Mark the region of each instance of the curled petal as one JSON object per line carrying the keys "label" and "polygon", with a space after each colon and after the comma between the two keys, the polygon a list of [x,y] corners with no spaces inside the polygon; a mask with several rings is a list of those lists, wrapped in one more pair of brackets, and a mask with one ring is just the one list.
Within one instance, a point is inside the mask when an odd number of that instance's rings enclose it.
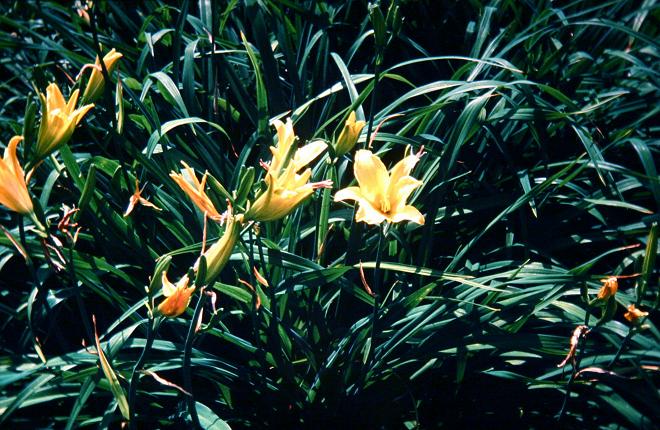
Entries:
{"label": "curled petal", "polygon": [[424,217],[415,207],[410,205],[407,205],[402,208],[396,211],[393,215],[391,221],[397,223],[405,220],[414,222],[421,225],[424,225],[425,221]]}

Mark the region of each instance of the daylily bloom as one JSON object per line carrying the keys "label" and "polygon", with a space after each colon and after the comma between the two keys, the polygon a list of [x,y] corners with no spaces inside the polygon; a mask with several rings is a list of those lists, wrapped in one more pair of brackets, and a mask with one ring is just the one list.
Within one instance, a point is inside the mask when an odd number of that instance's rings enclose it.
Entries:
{"label": "daylily bloom", "polygon": [[160,314],[169,317],[176,317],[182,314],[187,308],[190,302],[191,296],[195,289],[194,286],[188,287],[189,279],[185,274],[176,284],[173,284],[168,280],[166,271],[162,273],[162,283],[163,295],[167,298],[159,304],[157,309]]}
{"label": "daylily bloom", "polygon": [[[86,64],[81,71],[81,73],[87,68],[93,68],[83,95],[83,99],[85,102],[90,101],[95,101],[102,93],[105,85],[105,81],[102,73],[102,69],[100,61],[97,55],[95,64]],[[109,76],[111,76],[117,66],[117,62],[123,55],[113,48],[103,57],[103,61],[106,67]]]}
{"label": "daylily bloom", "polygon": [[366,124],[366,122],[361,120],[356,122],[356,115],[353,110],[349,115],[349,116],[336,142],[335,151],[337,157],[349,152],[354,147],[363,128]]}
{"label": "daylily bloom", "polygon": [[648,312],[641,311],[641,310],[636,308],[636,307],[633,303],[627,307],[627,311],[624,315],[624,318],[633,324],[638,324],[641,319],[648,316]]}
{"label": "daylily bloom", "polygon": [[82,118],[94,105],[88,104],[77,109],[75,109],[79,94],[79,90],[75,90],[70,97],[67,104],[57,84],[51,83],[46,90],[46,95],[40,93],[42,105],[42,115],[36,147],[36,154],[38,158],[42,158],[46,156],[68,142],[75,128]]}
{"label": "daylily bloom", "polygon": [[616,277],[612,277],[601,280],[604,284],[598,292],[597,299],[606,300],[615,295],[618,289],[618,282]]}
{"label": "daylily bloom", "polygon": [[355,153],[354,174],[359,186],[348,187],[338,191],[335,195],[334,201],[354,200],[360,205],[356,214],[356,221],[361,221],[374,225],[378,225],[384,221],[396,223],[406,220],[421,224],[425,222],[424,216],[414,207],[405,203],[410,194],[423,183],[409,175],[419,159],[419,155],[410,155],[405,157],[392,168],[389,173],[379,157],[368,150],[360,150]]}
{"label": "daylily bloom", "polygon": [[170,172],[170,176],[188,196],[196,206],[210,218],[218,222],[222,220],[222,216],[217,210],[205,191],[206,178],[209,172],[205,172],[200,183],[195,172],[190,166],[183,161],[180,162],[184,165],[183,173]]}
{"label": "daylily bloom", "polygon": [[24,171],[18,161],[16,151],[17,145],[24,139],[20,136],[14,136],[10,141],[4,153],[4,157],[0,161],[0,203],[13,211],[23,214],[27,214],[33,212],[33,205],[28,192]]}
{"label": "daylily bloom", "polygon": [[[203,255],[206,261],[206,272],[204,280],[204,284],[208,285],[218,276],[231,256],[234,246],[239,236],[243,221],[243,215],[233,216],[230,211],[226,216],[226,225],[225,230],[221,238],[207,250]],[[194,270],[198,271],[199,260],[195,263]]]}
{"label": "daylily bloom", "polygon": [[273,158],[270,165],[265,165],[268,170],[265,179],[267,188],[250,207],[245,215],[247,219],[258,221],[272,221],[282,218],[287,215],[312,194],[315,189],[322,188],[327,188],[331,186],[331,181],[323,181],[315,183],[308,183],[311,173],[311,169],[307,168],[301,174],[297,173],[306,166],[326,149],[327,145],[321,141],[314,141],[297,150],[291,155],[292,148],[295,138],[290,118],[285,124],[278,120],[274,123],[277,129],[278,139],[278,146],[270,148],[273,155]]}

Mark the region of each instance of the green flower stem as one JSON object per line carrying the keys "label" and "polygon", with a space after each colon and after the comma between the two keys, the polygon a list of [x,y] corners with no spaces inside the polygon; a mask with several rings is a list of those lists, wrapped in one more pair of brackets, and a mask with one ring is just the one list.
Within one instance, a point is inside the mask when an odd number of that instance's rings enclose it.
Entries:
{"label": "green flower stem", "polygon": [[160,323],[162,321],[160,317],[156,318],[150,317],[147,326],[147,334],[146,343],[139,358],[134,367],[131,374],[128,397],[129,413],[130,418],[129,421],[129,429],[136,429],[134,406],[139,378],[138,372],[141,370],[157,334]]}
{"label": "green flower stem", "polygon": [[184,388],[190,395],[186,396],[186,401],[191,419],[195,428],[202,428],[197,414],[195,401],[192,388],[191,367],[191,360],[192,346],[195,335],[195,328],[207,297],[204,293],[204,287],[200,291],[200,296],[195,309],[194,314],[190,322],[184,348],[183,365],[183,380]]}

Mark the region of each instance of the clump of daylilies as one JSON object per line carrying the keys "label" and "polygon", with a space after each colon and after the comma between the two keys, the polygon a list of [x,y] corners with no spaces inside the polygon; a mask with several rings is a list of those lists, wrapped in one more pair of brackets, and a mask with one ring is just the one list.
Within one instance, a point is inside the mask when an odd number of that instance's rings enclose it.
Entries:
{"label": "clump of daylilies", "polygon": [[[181,172],[171,172],[170,176],[206,218],[227,225],[221,238],[201,255],[189,273],[199,275],[201,262],[205,265],[203,284],[207,285],[217,277],[228,260],[239,237],[242,227],[248,223],[274,221],[284,218],[311,196],[316,189],[333,187],[332,181],[309,182],[312,172],[309,164],[320,156],[329,147],[323,140],[314,140],[301,147],[297,145],[292,120],[288,117],[285,122],[278,120],[273,121],[276,132],[276,145],[269,148],[272,155],[269,163],[260,163],[266,172],[263,182],[265,187],[256,194],[255,198],[246,202],[244,212],[233,216],[231,208],[222,215],[205,191],[209,173],[205,172],[200,179],[189,165],[182,161],[184,168]],[[396,223],[408,220],[423,225],[424,217],[416,208],[405,203],[411,194],[422,182],[409,175],[422,154],[407,155],[388,172],[380,158],[369,150],[357,150],[353,167],[358,186],[345,188],[336,192],[335,201],[354,200],[359,205],[355,220],[377,225],[383,222]],[[165,274],[162,279],[163,293],[166,298],[157,308],[161,315],[172,317],[180,315],[188,306],[194,287],[188,287],[189,275],[185,274],[176,284],[169,283]],[[334,146],[336,156],[344,155],[354,147],[364,126],[365,121],[356,121],[355,112],[351,112]]]}
{"label": "clump of daylilies", "polygon": [[[36,218],[33,204],[28,189],[29,182],[35,167],[44,159],[69,142],[76,127],[87,113],[94,107],[94,103],[87,103],[98,98],[103,89],[104,81],[100,71],[100,64],[97,57],[97,65],[85,65],[82,70],[90,67],[94,69],[86,85],[83,97],[85,103],[78,105],[80,90],[75,88],[66,101],[59,86],[55,83],[49,84],[45,93],[39,93],[41,104],[41,117],[36,141],[30,154],[23,155],[32,157],[29,171],[26,175],[17,155],[17,146],[23,140],[23,136],[15,136],[11,138],[0,164],[0,204],[13,211],[23,215],[29,215],[40,229],[44,228],[41,222]],[[117,67],[117,61],[122,55],[113,49],[104,58],[104,62],[109,73]]]}

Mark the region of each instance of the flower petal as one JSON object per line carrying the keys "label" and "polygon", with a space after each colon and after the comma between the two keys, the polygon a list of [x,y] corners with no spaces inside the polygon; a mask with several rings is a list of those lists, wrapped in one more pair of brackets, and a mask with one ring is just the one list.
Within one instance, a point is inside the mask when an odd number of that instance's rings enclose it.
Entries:
{"label": "flower petal", "polygon": [[364,222],[368,224],[374,225],[378,225],[382,223],[386,218],[386,216],[376,208],[373,207],[367,200],[361,199],[359,201],[359,205],[358,210],[356,214],[356,222]]}
{"label": "flower petal", "polygon": [[349,200],[359,201],[364,200],[364,198],[359,187],[347,187],[336,192],[334,199],[335,202]]}
{"label": "flower petal", "polygon": [[425,222],[424,216],[414,207],[409,205],[405,205],[400,209],[395,212],[391,215],[391,222],[397,223],[405,220],[414,222],[423,226]]}
{"label": "flower petal", "polygon": [[386,191],[389,185],[389,176],[386,168],[379,157],[366,150],[358,150],[355,155],[354,168],[354,173],[360,188],[362,195],[373,204],[384,210],[390,209],[381,207],[385,201]]}
{"label": "flower petal", "polygon": [[391,186],[397,183],[402,177],[410,175],[410,173],[417,163],[418,163],[419,159],[416,155],[412,155],[405,157],[394,166],[390,171],[390,184]]}
{"label": "flower petal", "polygon": [[293,158],[293,162],[295,166],[295,170],[297,171],[306,166],[323,152],[327,148],[327,144],[321,140],[317,140],[309,143],[301,148],[297,150]]}
{"label": "flower petal", "polygon": [[411,193],[417,188],[422,185],[422,181],[416,179],[410,176],[404,176],[395,183],[391,183],[388,197],[390,201],[392,211],[395,211],[404,206]]}
{"label": "flower petal", "polygon": [[46,98],[48,107],[48,111],[51,112],[56,109],[60,109],[64,110],[66,107],[66,103],[64,98],[57,84],[55,83],[50,83],[46,89],[47,93]]}

